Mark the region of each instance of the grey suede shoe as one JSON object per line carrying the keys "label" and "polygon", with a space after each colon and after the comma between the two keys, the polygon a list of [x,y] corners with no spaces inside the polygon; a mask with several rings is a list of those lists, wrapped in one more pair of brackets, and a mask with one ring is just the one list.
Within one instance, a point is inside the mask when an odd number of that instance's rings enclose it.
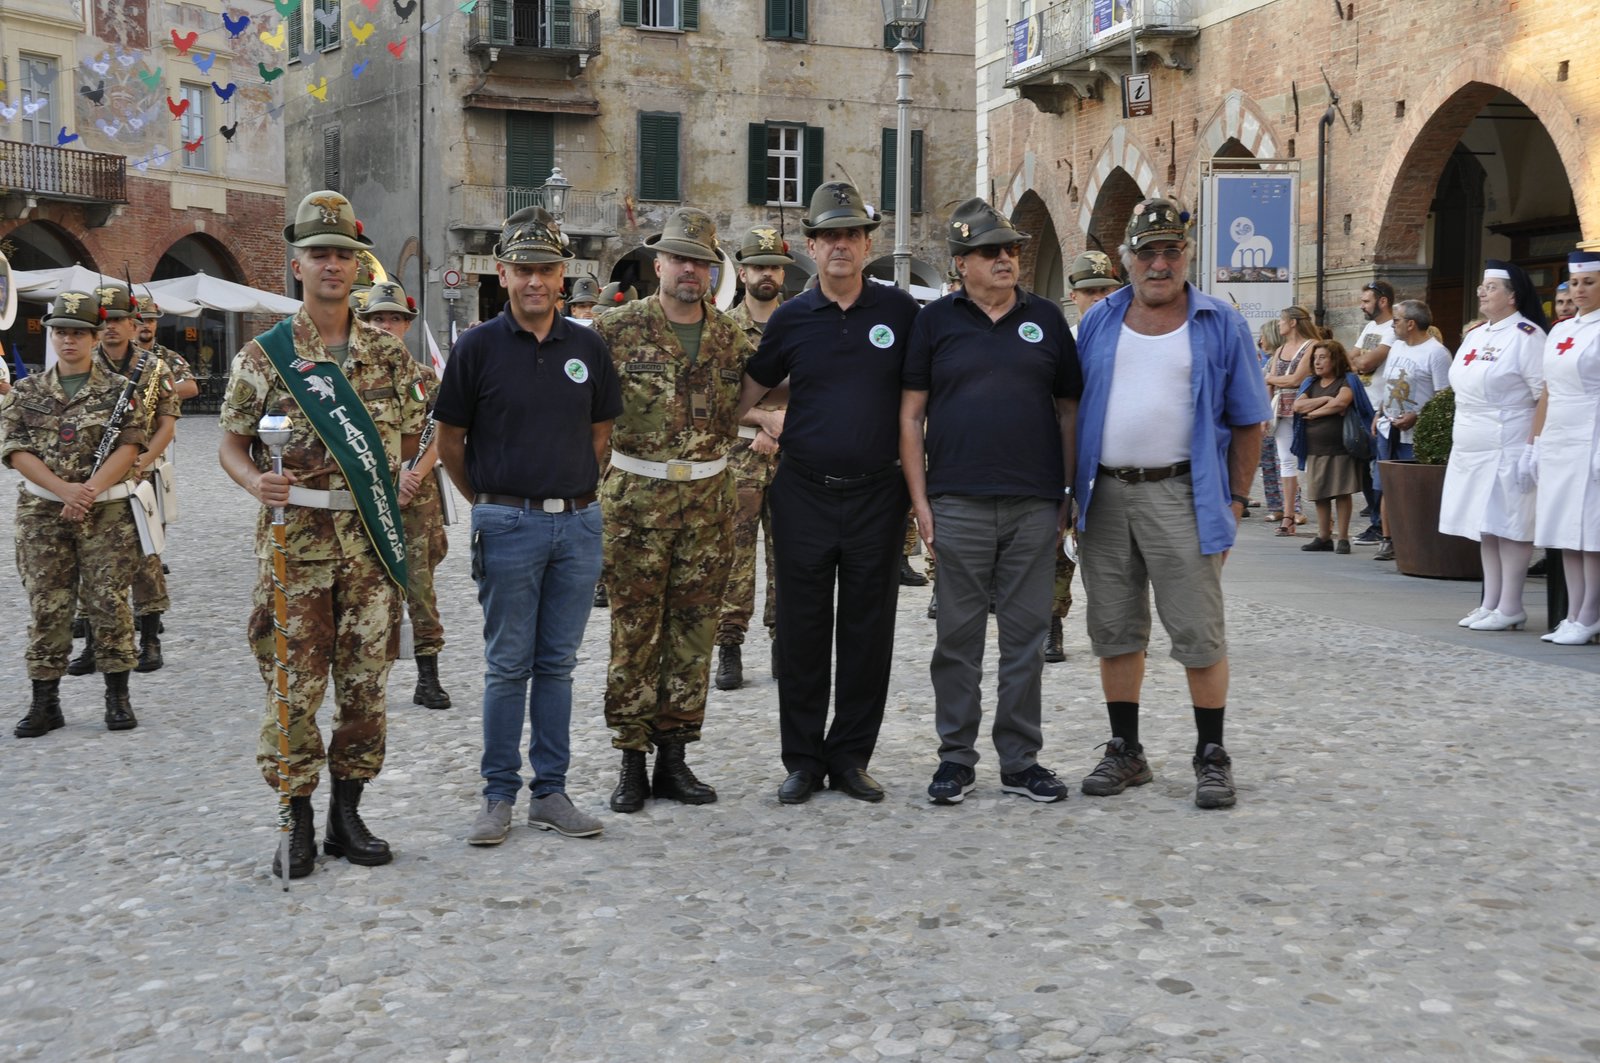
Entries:
{"label": "grey suede shoe", "polygon": [[543,830],[552,830],[568,837],[589,837],[601,834],[604,828],[599,820],[576,809],[565,792],[552,792],[541,797],[533,798],[530,802],[528,822],[531,827]]}
{"label": "grey suede shoe", "polygon": [[476,846],[490,846],[502,844],[509,832],[513,807],[512,803],[500,800],[485,799],[485,806],[478,814],[473,823],[466,840],[470,844]]}

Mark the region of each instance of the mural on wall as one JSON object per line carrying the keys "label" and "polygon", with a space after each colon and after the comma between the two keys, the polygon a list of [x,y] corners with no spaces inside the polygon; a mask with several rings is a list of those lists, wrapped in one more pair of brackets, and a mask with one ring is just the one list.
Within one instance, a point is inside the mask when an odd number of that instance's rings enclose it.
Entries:
{"label": "mural on wall", "polygon": [[149,47],[148,15],[148,0],[94,0],[94,35],[104,42],[121,44],[125,49],[145,49]]}

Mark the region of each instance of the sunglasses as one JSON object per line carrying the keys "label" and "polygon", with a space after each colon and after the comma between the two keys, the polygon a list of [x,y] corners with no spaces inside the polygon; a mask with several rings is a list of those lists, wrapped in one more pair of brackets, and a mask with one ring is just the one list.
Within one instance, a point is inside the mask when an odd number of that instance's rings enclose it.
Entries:
{"label": "sunglasses", "polygon": [[1159,258],[1168,263],[1176,263],[1186,254],[1186,246],[1179,246],[1160,249],[1141,249],[1134,252],[1134,256],[1142,263],[1149,264]]}
{"label": "sunglasses", "polygon": [[1014,259],[1020,257],[1021,243],[1014,242],[1008,244],[980,246],[972,252],[982,258],[991,260],[997,258],[1003,251],[1010,257]]}

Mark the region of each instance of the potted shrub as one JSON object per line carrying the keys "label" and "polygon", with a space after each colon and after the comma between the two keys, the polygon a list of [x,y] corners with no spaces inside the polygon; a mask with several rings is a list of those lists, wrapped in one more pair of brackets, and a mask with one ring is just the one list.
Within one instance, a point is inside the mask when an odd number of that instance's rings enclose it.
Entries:
{"label": "potted shrub", "polygon": [[1483,574],[1479,543],[1469,539],[1439,533],[1438,520],[1446,467],[1452,445],[1455,402],[1452,388],[1438,391],[1423,407],[1413,430],[1414,462],[1381,461],[1382,484],[1397,567],[1402,574],[1427,578],[1481,580]]}

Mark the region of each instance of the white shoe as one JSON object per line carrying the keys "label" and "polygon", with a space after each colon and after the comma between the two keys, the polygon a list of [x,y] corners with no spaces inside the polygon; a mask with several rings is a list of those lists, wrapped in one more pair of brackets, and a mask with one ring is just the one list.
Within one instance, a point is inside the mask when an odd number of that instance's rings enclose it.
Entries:
{"label": "white shoe", "polygon": [[1572,622],[1565,618],[1562,618],[1555,629],[1540,636],[1540,641],[1551,642],[1559,634],[1563,633],[1570,625]]}
{"label": "white shoe", "polygon": [[1475,608],[1458,622],[1458,627],[1469,628],[1478,621],[1490,615],[1491,611],[1480,606]]}
{"label": "white shoe", "polygon": [[1525,612],[1512,616],[1505,615],[1496,609],[1469,625],[1469,630],[1482,631],[1500,631],[1521,629],[1527,621],[1527,616]]}
{"label": "white shoe", "polygon": [[1600,634],[1600,622],[1590,625],[1569,621],[1567,627],[1564,631],[1559,629],[1550,640],[1553,644],[1571,646],[1585,645],[1595,640]]}

